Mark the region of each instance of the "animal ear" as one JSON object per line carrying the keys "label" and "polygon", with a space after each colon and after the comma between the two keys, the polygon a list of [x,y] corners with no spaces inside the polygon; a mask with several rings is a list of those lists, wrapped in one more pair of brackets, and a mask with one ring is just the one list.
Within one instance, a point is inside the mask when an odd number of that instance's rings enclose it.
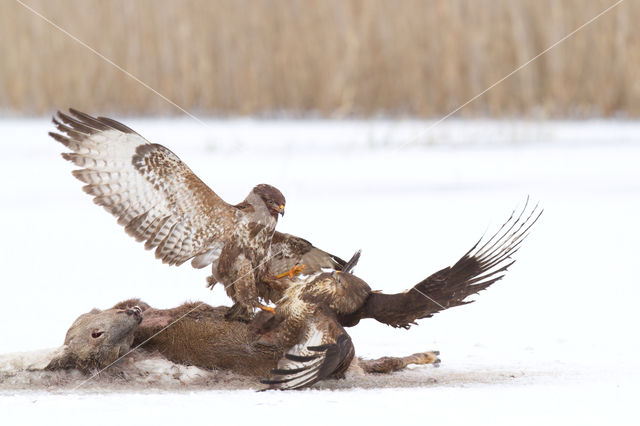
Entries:
{"label": "animal ear", "polygon": [[101,312],[101,310],[97,308],[93,308],[89,313],[90,314],[97,314]]}
{"label": "animal ear", "polygon": [[58,353],[56,354],[45,368],[45,370],[71,369],[76,367],[77,356],[76,356],[67,345],[64,345]]}
{"label": "animal ear", "polygon": [[114,306],[113,307],[112,309],[127,309],[136,306],[140,307],[142,311],[144,311],[150,308],[150,305],[149,305],[143,301],[137,298],[132,298],[134,299],[130,299],[120,302]]}

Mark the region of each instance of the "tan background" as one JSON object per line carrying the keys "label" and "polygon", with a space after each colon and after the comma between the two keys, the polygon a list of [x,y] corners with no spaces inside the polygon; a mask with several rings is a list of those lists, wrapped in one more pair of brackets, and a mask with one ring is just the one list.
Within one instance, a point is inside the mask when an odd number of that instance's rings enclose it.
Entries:
{"label": "tan background", "polygon": [[[189,111],[204,114],[270,114],[340,116],[367,116],[378,115],[436,117],[446,114],[615,2],[611,0],[451,0],[355,1],[335,0],[229,1],[24,0],[35,9]],[[546,117],[639,116],[640,110],[640,34],[637,30],[640,1],[628,0],[461,111],[462,116],[523,116]],[[0,109],[15,114],[43,114],[72,105],[92,111],[142,114],[182,113],[14,1],[0,0]]]}

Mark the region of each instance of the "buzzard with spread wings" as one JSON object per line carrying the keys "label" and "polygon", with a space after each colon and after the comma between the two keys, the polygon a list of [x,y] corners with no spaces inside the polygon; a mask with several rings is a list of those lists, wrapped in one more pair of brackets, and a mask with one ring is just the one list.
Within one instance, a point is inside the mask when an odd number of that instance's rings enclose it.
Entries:
{"label": "buzzard with spread wings", "polygon": [[236,302],[231,317],[241,319],[249,319],[253,308],[272,309],[260,304],[260,298],[267,299],[271,291],[261,280],[269,271],[268,262],[272,240],[279,215],[284,214],[285,198],[277,188],[264,184],[256,185],[242,203],[232,205],[224,201],[192,172],[177,156],[164,146],[151,143],[130,128],[114,120],[103,117],[96,118],[71,108],[68,114],[60,112],[52,119],[60,133],[49,132],[51,136],[71,150],[61,155],[81,168],[73,171],[75,177],[86,184],[82,189],[94,197],[94,202],[116,217],[128,234],[145,243],[145,249],[155,249],[155,256],[170,265],[179,265],[189,260],[196,269],[212,265],[213,277],[209,283],[222,282],[228,294]]}
{"label": "buzzard with spread wings", "polygon": [[519,214],[513,213],[494,235],[480,240],[452,266],[440,270],[404,292],[396,294],[386,294],[372,290],[366,282],[351,273],[358,260],[360,251],[338,270],[279,280],[270,280],[269,284],[277,288],[283,295],[276,308],[276,315],[264,329],[264,339],[274,339],[282,343],[285,353],[270,378],[263,381],[271,389],[298,389],[330,377],[341,377],[354,356],[353,343],[344,328],[356,325],[361,319],[371,318],[394,327],[408,328],[419,319],[427,318],[442,310],[470,303],[466,298],[485,289],[504,277],[505,272],[515,261],[512,257],[518,250],[533,225],[543,212],[536,206],[527,213],[528,201]]}

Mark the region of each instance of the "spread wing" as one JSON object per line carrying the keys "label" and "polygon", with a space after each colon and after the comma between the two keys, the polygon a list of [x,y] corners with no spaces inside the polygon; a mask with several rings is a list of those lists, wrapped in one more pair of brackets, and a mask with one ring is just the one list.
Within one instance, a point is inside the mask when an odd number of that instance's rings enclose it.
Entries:
{"label": "spread wing", "polygon": [[337,256],[331,254],[319,249],[307,240],[289,234],[281,233],[276,231],[273,236],[271,244],[271,250],[272,256],[269,262],[269,268],[273,276],[291,270],[294,266],[304,265],[303,274],[309,275],[320,272],[324,269],[337,270],[341,270],[348,263]]}
{"label": "spread wing", "polygon": [[333,315],[319,309],[305,322],[305,328],[300,341],[287,351],[284,356],[279,362],[276,369],[272,370],[270,379],[261,382],[270,386],[266,389],[297,389],[309,386],[321,380],[331,377],[338,377],[343,374],[353,359],[355,352],[351,338],[337,321]]}
{"label": "spread wing", "polygon": [[67,147],[71,152],[62,153],[62,157],[82,168],[72,171],[75,177],[86,184],[82,189],[94,197],[94,202],[116,217],[125,230],[139,241],[145,241],[145,249],[155,249],[155,256],[171,265],[178,265],[194,257],[193,267],[202,267],[213,262],[233,229],[236,208],[226,203],[205,184],[174,154],[164,146],[150,143],[134,131],[121,123],[105,117],[93,117],[70,108],[70,114],[58,113],[52,120],[62,134],[49,132],[52,137]]}
{"label": "spread wing", "polygon": [[494,235],[487,239],[483,238],[479,241],[461,258],[452,266],[438,271],[405,292],[396,294],[372,293],[359,311],[350,316],[341,317],[340,322],[347,327],[357,324],[361,318],[372,318],[392,326],[407,328],[418,319],[430,317],[441,310],[473,302],[465,300],[468,296],[480,292],[504,277],[505,271],[516,261],[511,258],[518,250],[534,224],[542,214],[537,205],[527,214],[528,199],[519,215],[514,211],[509,218]]}

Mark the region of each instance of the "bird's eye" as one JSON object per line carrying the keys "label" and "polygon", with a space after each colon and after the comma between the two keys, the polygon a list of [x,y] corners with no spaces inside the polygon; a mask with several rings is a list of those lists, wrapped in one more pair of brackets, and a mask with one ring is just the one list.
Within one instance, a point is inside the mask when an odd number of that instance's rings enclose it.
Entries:
{"label": "bird's eye", "polygon": [[91,333],[91,337],[95,339],[98,338],[104,334],[104,332],[102,331],[95,330]]}

